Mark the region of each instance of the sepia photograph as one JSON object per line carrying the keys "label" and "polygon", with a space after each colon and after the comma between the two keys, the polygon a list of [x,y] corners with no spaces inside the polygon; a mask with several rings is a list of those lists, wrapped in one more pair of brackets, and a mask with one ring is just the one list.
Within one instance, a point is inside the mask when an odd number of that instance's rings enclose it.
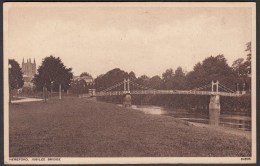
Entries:
{"label": "sepia photograph", "polygon": [[80,2],[76,3],[62,2],[8,2],[3,4],[4,85],[4,164],[165,164],[188,163],[256,163],[256,14],[255,3],[249,2],[156,2],[101,2]]}

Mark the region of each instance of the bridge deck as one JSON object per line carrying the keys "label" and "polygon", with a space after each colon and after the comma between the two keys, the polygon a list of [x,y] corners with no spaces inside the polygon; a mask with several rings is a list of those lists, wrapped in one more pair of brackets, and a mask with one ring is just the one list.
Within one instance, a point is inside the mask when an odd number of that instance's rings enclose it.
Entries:
{"label": "bridge deck", "polygon": [[[176,94],[181,94],[198,95],[218,95],[223,96],[238,97],[242,95],[240,94],[235,93],[221,92],[203,91],[198,91],[180,90],[131,90],[130,93],[132,95],[146,95],[144,94],[151,95],[159,95]],[[128,92],[126,91],[112,91],[108,92],[98,92],[97,91],[96,96],[113,96],[124,95]]]}

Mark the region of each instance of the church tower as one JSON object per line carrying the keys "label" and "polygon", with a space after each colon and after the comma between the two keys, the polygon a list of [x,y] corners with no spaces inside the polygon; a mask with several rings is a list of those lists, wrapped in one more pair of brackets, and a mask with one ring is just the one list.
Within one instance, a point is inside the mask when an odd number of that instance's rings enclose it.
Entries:
{"label": "church tower", "polygon": [[27,59],[26,63],[25,61],[24,63],[24,59],[23,57],[22,66],[22,70],[25,83],[26,82],[32,81],[31,80],[34,76],[36,73],[36,66],[35,57],[34,60],[33,62],[31,62],[31,58]]}

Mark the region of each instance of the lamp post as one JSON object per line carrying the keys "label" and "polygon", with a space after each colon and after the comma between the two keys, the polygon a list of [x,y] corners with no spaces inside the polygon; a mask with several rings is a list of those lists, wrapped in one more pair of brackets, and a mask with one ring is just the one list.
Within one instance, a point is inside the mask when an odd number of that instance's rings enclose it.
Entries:
{"label": "lamp post", "polygon": [[47,93],[46,82],[43,87],[43,94],[44,102],[46,102],[47,97]]}
{"label": "lamp post", "polygon": [[62,96],[61,98],[61,84],[59,84],[59,98],[61,101]]}
{"label": "lamp post", "polygon": [[[69,88],[67,88],[67,96],[69,93]],[[70,88],[71,84],[71,83],[68,84]]]}
{"label": "lamp post", "polygon": [[54,81],[51,81],[51,99],[52,97],[53,89],[53,85]]}
{"label": "lamp post", "polygon": [[9,80],[9,103],[11,103],[11,95],[12,97],[11,92],[11,88],[10,77],[11,67],[13,67],[9,64],[8,66],[9,70],[9,74],[8,72],[9,76],[8,78],[9,78],[8,82]]}

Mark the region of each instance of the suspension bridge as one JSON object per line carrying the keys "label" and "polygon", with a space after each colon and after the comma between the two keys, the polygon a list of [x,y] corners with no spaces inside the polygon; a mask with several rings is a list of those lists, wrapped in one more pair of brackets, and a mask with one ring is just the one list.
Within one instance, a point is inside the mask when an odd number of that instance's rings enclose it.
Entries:
{"label": "suspension bridge", "polygon": [[110,96],[123,96],[123,105],[126,106],[131,106],[131,95],[186,95],[205,95],[210,96],[209,111],[209,123],[216,126],[219,124],[220,108],[220,96],[239,97],[245,94],[245,93],[244,89],[241,94],[239,91],[234,91],[231,89],[222,84],[217,81],[216,82],[212,81],[212,82],[203,86],[189,90],[160,90],[141,85],[129,79],[124,79],[124,80],[111,86],[110,87],[105,89],[98,92],[94,91],[96,90],[92,88],[87,96],[95,97]]}
{"label": "suspension bridge", "polygon": [[[244,93],[239,93],[237,90],[236,92],[225,86],[221,84],[217,81],[218,82],[212,82],[206,85],[190,90],[159,90],[145,86],[136,83],[128,79],[126,80],[125,78],[125,80],[114,85],[99,92],[91,91],[91,95],[94,96],[114,96],[130,94],[133,95],[155,95],[180,94],[201,95],[210,95],[208,96],[215,95],[223,96],[238,97],[240,96]],[[132,88],[130,90],[130,84]],[[120,90],[119,87],[123,87]]]}

